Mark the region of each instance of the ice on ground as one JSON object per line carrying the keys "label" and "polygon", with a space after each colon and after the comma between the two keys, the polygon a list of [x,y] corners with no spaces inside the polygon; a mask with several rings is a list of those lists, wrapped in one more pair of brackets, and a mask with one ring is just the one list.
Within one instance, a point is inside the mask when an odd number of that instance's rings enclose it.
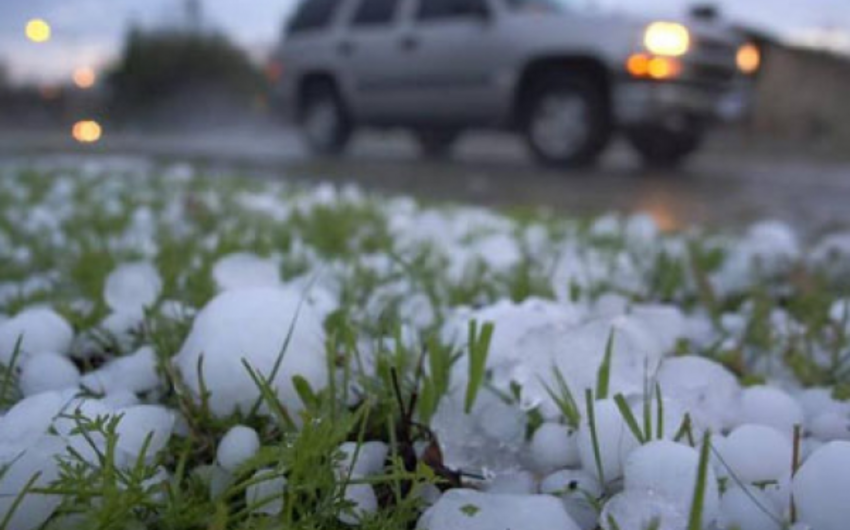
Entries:
{"label": "ice on ground", "polygon": [[507,404],[485,388],[480,392],[470,415],[464,412],[464,394],[461,389],[443,397],[431,421],[431,428],[440,442],[445,464],[450,468],[474,473],[485,474],[513,471],[519,467],[519,455],[526,428],[527,416],[518,407]]}
{"label": "ice on ground", "polygon": [[684,356],[666,359],[661,365],[657,377],[664,398],[668,398],[678,401],[691,416],[698,427],[708,428],[718,432],[737,423],[737,403],[740,398],[741,388],[735,376],[723,366],[709,359],[695,356]]}
{"label": "ice on ground", "polygon": [[512,494],[525,495],[537,493],[538,485],[534,474],[528,471],[518,471],[498,474],[494,477],[486,484],[485,488],[488,493],[495,494]]}
{"label": "ice on ground", "polygon": [[152,306],[159,297],[162,287],[162,281],[156,267],[151,262],[136,262],[119,265],[107,278],[104,290],[104,299],[106,303],[114,312],[123,313],[141,313],[144,308]]}
{"label": "ice on ground", "polygon": [[580,462],[577,439],[577,433],[565,425],[548,422],[541,425],[534,433],[529,448],[530,457],[537,471],[543,473],[550,473],[555,470],[570,467],[576,467]]}
{"label": "ice on ground", "polygon": [[342,454],[342,458],[337,464],[337,470],[340,477],[366,477],[380,473],[384,468],[389,451],[389,447],[385,443],[377,441],[370,441],[358,446],[357,442],[346,442],[341,445],[338,450]]}
{"label": "ice on ground", "polygon": [[719,526],[724,529],[749,530],[781,530],[785,527],[781,510],[770,496],[757,487],[749,487],[745,489],[733,484],[723,495],[720,506],[720,515],[718,521]]}
{"label": "ice on ground", "polygon": [[116,414],[122,417],[116,429],[118,437],[117,448],[134,457],[143,456],[150,460],[165,447],[171,436],[175,420],[173,412],[164,407],[155,405],[139,405],[116,410]]}
{"label": "ice on ground", "polygon": [[803,410],[799,403],[785,391],[774,387],[764,386],[749,387],[741,393],[740,424],[752,423],[770,426],[789,437],[793,436],[795,425],[804,425],[804,415]]}
{"label": "ice on ground", "polygon": [[76,387],[80,380],[80,372],[71,360],[64,356],[48,353],[44,353],[30,356],[22,362],[19,380],[19,388],[25,397],[52,390],[61,390]]}
{"label": "ice on ground", "polygon": [[520,495],[488,494],[466,489],[454,489],[443,494],[438,502],[424,513],[416,527],[422,530],[491,530],[498,528],[545,530],[581,530],[566,512],[562,504],[556,498],[546,495]]}
{"label": "ice on ground", "polygon": [[278,287],[281,282],[279,266],[274,260],[259,257],[255,254],[246,252],[240,252],[227,255],[219,259],[215,264],[212,271],[213,278],[219,291],[224,291],[232,289],[237,289],[267,287]]}
{"label": "ice on ground", "polygon": [[592,530],[597,528],[598,518],[597,509],[591,501],[600,499],[604,493],[598,481],[588,472],[581,470],[561,470],[547,476],[541,481],[540,488],[541,493],[553,495],[560,498],[567,512],[582,530]]}
{"label": "ice on ground", "polygon": [[[682,513],[690,514],[693,506],[695,489],[697,482],[700,456],[697,450],[688,446],[666,440],[648,442],[631,453],[624,470],[624,491],[631,492],[651,493],[661,497],[673,504]],[[719,507],[719,493],[717,479],[710,467],[705,478],[706,485],[703,500],[703,512],[702,527],[710,526],[717,518]]]}
{"label": "ice on ground", "polygon": [[0,446],[25,446],[47,433],[54,420],[61,412],[66,402],[62,395],[57,392],[44,392],[23,399],[13,406],[0,420]]}
{"label": "ice on ground", "polygon": [[[249,366],[259,377],[268,380],[284,406],[293,414],[304,408],[292,382],[293,377],[302,376],[316,392],[324,388],[328,379],[323,325],[309,304],[301,304],[302,295],[286,289],[260,288],[226,291],[210,301],[196,317],[189,335],[175,359],[176,364],[185,382],[195,395],[199,395],[201,387],[199,371],[209,392],[209,404],[213,413],[219,416],[227,416],[238,410],[244,413],[249,413],[260,397],[259,390],[243,362]],[[290,327],[292,332],[287,343]]]}
{"label": "ice on ground", "polygon": [[51,517],[62,501],[62,496],[30,493],[19,499],[19,495],[24,491],[46,487],[59,478],[60,470],[55,457],[64,450],[64,445],[60,439],[52,436],[43,436],[32,445],[9,461],[4,462],[0,459],[0,469],[4,469],[0,476],[0,521],[5,522],[4,528],[11,530],[34,530],[43,526]]}
{"label": "ice on ground", "polygon": [[269,468],[256,471],[250,480],[251,484],[246,488],[246,500],[249,507],[253,513],[259,513],[269,515],[276,515],[282,512],[284,507],[284,494],[287,483],[286,479],[281,473]]}
{"label": "ice on ground", "polygon": [[66,320],[53,310],[41,307],[25,310],[0,324],[0,363],[8,366],[11,362],[17,346],[20,339],[19,356],[24,356],[42,353],[52,353],[62,355],[68,355],[73,337],[73,330]]}
{"label": "ice on ground", "polygon": [[717,444],[715,448],[721,460],[716,467],[720,476],[731,476],[746,484],[774,481],[785,475],[791,469],[793,448],[789,437],[768,426],[753,424],[746,424],[737,428],[724,439]]}
{"label": "ice on ground", "polygon": [[646,530],[650,528],[658,530],[684,530],[687,526],[687,514],[681,512],[678,506],[665,498],[651,492],[641,491],[624,491],[613,496],[605,505],[598,519],[603,530]]}
{"label": "ice on ground", "polygon": [[246,462],[256,454],[260,447],[260,441],[258,433],[253,429],[249,427],[241,425],[236,425],[228,430],[219,443],[216,454],[216,460],[221,467],[230,472],[235,472],[240,466]]}
{"label": "ice on ground", "polygon": [[82,379],[82,385],[94,392],[103,393],[112,393],[120,391],[126,391],[134,393],[143,393],[153,390],[161,384],[157,370],[157,363],[156,354],[152,347],[146,346],[141,348],[133,354],[113,359],[97,370],[87,373]]}
{"label": "ice on ground", "polygon": [[343,498],[350,505],[347,510],[343,511],[339,516],[339,520],[344,524],[352,526],[359,525],[363,518],[375,513],[378,509],[378,501],[374,490],[372,486],[368,484],[350,484],[345,487]]}
{"label": "ice on ground", "polygon": [[803,464],[798,471],[793,481],[793,493],[800,521],[805,523],[817,530],[845,530],[850,519],[850,505],[847,501],[847,495],[850,490],[850,442],[836,441],[825,445],[813,453]]}

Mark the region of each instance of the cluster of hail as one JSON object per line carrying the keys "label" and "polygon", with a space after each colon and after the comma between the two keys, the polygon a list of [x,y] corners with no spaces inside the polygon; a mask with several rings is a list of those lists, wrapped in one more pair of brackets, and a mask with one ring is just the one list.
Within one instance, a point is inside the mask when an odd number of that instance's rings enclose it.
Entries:
{"label": "cluster of hail", "polygon": [[[55,174],[37,191],[16,171],[0,184],[0,198],[7,198],[0,219],[0,256],[31,274],[0,280],[0,361],[13,385],[11,402],[0,405],[0,515],[12,530],[31,530],[58,516],[62,495],[20,492],[49,487],[59,479],[71,458],[102,466],[108,443],[102,432],[86,432],[85,425],[114,417],[118,443],[108,449],[118,468],[130,468],[141,458],[155,463],[174,439],[189,436],[191,419],[162,400],[175,373],[188,393],[223,421],[252,410],[261,394],[246,365],[267,379],[279,402],[296,418],[304,406],[292,378],[298,375],[319,393],[344,369],[326,361],[327,317],[343,310],[359,328],[357,370],[362,380],[375,377],[378,353],[389,340],[403,340],[412,350],[429,330],[460,353],[429,426],[442,448],[444,466],[470,475],[463,488],[428,491],[418,528],[432,530],[513,528],[634,530],[695,528],[725,530],[811,529],[844,530],[850,520],[850,405],[835,398],[833,385],[806,385],[783,357],[791,345],[804,340],[815,367],[841,366],[850,353],[846,342],[834,348],[836,336],[850,335],[848,300],[834,296],[824,326],[815,333],[777,303],[768,310],[769,343],[752,344],[749,337],[758,303],[747,298],[756,286],[773,299],[793,297],[797,270],[814,271],[839,282],[850,270],[850,236],[838,234],[806,246],[789,227],[777,222],[759,222],[738,238],[697,233],[661,234],[650,218],[608,216],[586,223],[548,219],[528,223],[476,208],[425,208],[406,198],[380,199],[351,188],[318,187],[298,190],[279,183],[202,185],[182,167],[156,180],[145,171],[87,167],[72,174]],[[215,458],[203,467],[213,497],[270,441],[252,428],[235,422],[216,442]],[[393,448],[381,439],[341,445],[340,478],[380,476]],[[494,324],[483,385],[468,414],[464,402],[470,381],[466,335],[471,321]],[[68,280],[68,264],[99,242],[116,261],[98,279],[100,299],[92,299]],[[283,511],[286,474],[256,468],[245,502],[271,497],[256,510],[272,518]],[[372,217],[350,215],[338,250],[297,219],[333,211],[366,211]],[[339,516],[342,524],[356,526],[380,508],[374,488],[363,481],[345,487],[352,508]],[[187,331],[173,351],[164,351],[146,333],[151,317],[183,324]],[[719,255],[716,265],[700,273],[690,264],[695,242]],[[165,265],[162,240],[175,239],[198,252]],[[517,277],[541,284],[540,293],[512,300]],[[93,211],[123,219],[115,226],[87,232]],[[199,302],[187,294],[199,278],[213,287],[209,299]],[[395,338],[374,324],[389,314],[401,325]],[[170,481],[174,469],[161,464],[150,485]],[[365,400],[363,385],[351,385],[347,406]],[[576,417],[565,416],[563,389],[569,389]],[[702,443],[710,443],[708,467],[700,473]],[[678,274],[679,283],[661,293],[666,275]],[[287,233],[287,243],[276,249],[272,235]],[[375,243],[377,228],[386,239]]]}

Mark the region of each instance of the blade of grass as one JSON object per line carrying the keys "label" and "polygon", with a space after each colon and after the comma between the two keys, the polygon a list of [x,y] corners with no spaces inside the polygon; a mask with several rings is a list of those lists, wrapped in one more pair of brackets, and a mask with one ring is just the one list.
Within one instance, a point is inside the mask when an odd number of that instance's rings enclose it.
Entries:
{"label": "blade of grass", "polygon": [[600,484],[605,488],[605,481],[598,436],[596,428],[595,414],[593,396],[592,390],[588,388],[585,392],[585,401],[588,424],[590,431],[591,438],[595,463]]}
{"label": "blade of grass", "polygon": [[706,492],[709,486],[708,481],[708,473],[709,459],[711,447],[711,434],[707,431],[703,436],[698,465],[696,483],[694,487],[694,492],[691,509],[689,515],[688,530],[703,530],[703,516]]}
{"label": "blade of grass", "polygon": [[624,419],[631,432],[641,445],[642,444],[646,443],[647,439],[641,430],[636,419],[625,398],[622,394],[618,394],[614,398],[615,403]]}
{"label": "blade of grass", "polygon": [[596,399],[601,400],[606,399],[608,395],[610,382],[611,365],[614,343],[615,330],[612,328],[609,334],[606,345],[604,357],[597,374],[596,391]]}

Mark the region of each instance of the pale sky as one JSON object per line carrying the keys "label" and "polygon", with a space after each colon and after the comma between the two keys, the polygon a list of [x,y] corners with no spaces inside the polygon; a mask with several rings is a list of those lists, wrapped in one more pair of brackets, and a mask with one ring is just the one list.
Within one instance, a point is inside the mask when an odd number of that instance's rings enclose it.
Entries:
{"label": "pale sky", "polygon": [[[62,79],[79,66],[101,66],[116,56],[120,50],[122,35],[131,19],[145,26],[176,22],[182,18],[183,0],[0,0],[0,61],[5,62],[13,79],[33,81]],[[843,38],[850,51],[850,0],[717,0],[726,16],[770,31],[788,39],[818,39],[828,35],[840,45]],[[206,21],[212,26],[223,30],[241,45],[248,48],[256,56],[261,56],[276,42],[284,18],[296,0],[202,0]],[[645,14],[674,16],[681,13],[694,1],[678,0],[595,0],[598,5],[614,9],[639,10]],[[36,17],[46,18],[53,25],[54,37],[50,43],[38,45],[27,42],[22,32],[27,20]]]}

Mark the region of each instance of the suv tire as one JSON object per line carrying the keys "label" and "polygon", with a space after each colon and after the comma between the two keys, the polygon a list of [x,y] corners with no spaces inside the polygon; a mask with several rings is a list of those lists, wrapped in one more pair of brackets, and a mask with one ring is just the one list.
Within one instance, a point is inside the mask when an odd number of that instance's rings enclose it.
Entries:
{"label": "suv tire", "polygon": [[353,125],[346,108],[335,86],[330,82],[317,82],[307,86],[300,121],[301,134],[310,150],[317,155],[332,156],[342,154],[349,142],[353,132]]}
{"label": "suv tire", "polygon": [[547,165],[559,167],[580,167],[594,164],[609,144],[613,133],[613,122],[604,89],[587,76],[576,75],[563,72],[553,72],[538,77],[524,95],[521,127],[522,133],[529,148],[538,160]]}
{"label": "suv tire", "polygon": [[449,156],[454,145],[460,134],[459,131],[451,129],[416,129],[414,134],[422,155],[427,158],[444,158]]}
{"label": "suv tire", "polygon": [[698,127],[691,127],[680,132],[657,126],[647,126],[627,131],[626,135],[629,142],[641,157],[645,165],[656,168],[672,168],[680,165],[701,146],[704,135],[702,129]]}

